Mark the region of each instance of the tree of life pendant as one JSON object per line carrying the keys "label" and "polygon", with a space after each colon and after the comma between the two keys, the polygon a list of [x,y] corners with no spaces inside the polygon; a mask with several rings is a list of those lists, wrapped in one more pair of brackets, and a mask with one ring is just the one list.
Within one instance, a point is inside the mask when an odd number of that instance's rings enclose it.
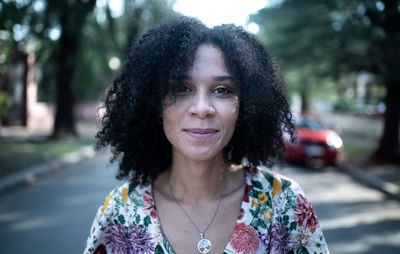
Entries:
{"label": "tree of life pendant", "polygon": [[204,234],[202,233],[200,233],[200,235],[201,239],[198,241],[198,245],[197,246],[200,253],[205,254],[209,253],[211,250],[212,245],[210,241],[208,239],[204,238]]}

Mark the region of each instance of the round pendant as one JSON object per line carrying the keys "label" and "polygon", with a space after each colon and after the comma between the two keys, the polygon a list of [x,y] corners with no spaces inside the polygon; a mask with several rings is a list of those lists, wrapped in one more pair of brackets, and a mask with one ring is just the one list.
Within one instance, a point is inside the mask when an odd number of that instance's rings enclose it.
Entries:
{"label": "round pendant", "polygon": [[203,238],[201,239],[200,239],[197,246],[200,253],[205,254],[209,253],[211,250],[212,245],[210,241],[208,239],[204,238]]}

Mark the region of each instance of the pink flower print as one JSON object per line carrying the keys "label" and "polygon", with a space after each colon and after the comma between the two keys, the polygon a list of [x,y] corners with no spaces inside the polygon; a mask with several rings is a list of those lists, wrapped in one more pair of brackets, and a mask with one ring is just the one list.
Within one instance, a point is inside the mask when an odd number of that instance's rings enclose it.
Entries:
{"label": "pink flower print", "polygon": [[253,227],[249,226],[244,223],[240,223],[235,226],[231,239],[231,245],[236,252],[246,254],[251,254],[256,253],[259,247],[259,242],[258,235],[256,231]]}
{"label": "pink flower print", "polygon": [[155,203],[154,203],[152,194],[147,190],[146,190],[143,195],[143,210],[153,218],[156,218]]}
{"label": "pink flower print", "polygon": [[300,194],[297,198],[297,205],[294,211],[294,218],[298,221],[298,225],[304,227],[308,229],[313,233],[314,233],[319,224],[312,206],[304,196]]}
{"label": "pink flower print", "polygon": [[300,229],[298,230],[299,234],[297,234],[294,240],[294,246],[309,246],[310,235],[306,234],[307,233],[303,231],[305,230]]}
{"label": "pink flower print", "polygon": [[242,220],[244,216],[245,212],[246,211],[242,208],[241,208],[239,213],[238,220]]}

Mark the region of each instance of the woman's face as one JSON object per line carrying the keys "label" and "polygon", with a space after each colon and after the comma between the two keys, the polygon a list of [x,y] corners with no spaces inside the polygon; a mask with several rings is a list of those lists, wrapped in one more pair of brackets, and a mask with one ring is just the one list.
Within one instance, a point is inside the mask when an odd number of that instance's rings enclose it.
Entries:
{"label": "woman's face", "polygon": [[196,52],[194,62],[192,67],[186,74],[180,84],[170,84],[176,95],[176,100],[173,104],[169,101],[168,96],[164,103],[163,114],[163,124],[165,135],[173,147],[172,151],[176,156],[176,153],[189,159],[198,161],[211,159],[218,155],[222,155],[222,149],[227,145],[233,134],[238,116],[239,107],[238,94],[238,88],[234,82],[232,76],[228,71],[223,58],[223,53],[216,47],[208,44],[199,46]]}

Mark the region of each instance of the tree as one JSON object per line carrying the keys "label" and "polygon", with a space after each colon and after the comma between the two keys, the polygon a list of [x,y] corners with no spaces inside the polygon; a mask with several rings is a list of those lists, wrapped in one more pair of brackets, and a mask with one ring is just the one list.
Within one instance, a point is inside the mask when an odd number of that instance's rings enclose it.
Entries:
{"label": "tree", "polygon": [[[35,45],[29,49],[37,54],[37,64],[43,72],[42,78],[39,82],[39,92],[40,98],[50,101],[55,101],[57,109],[52,137],[57,138],[69,137],[77,135],[75,126],[74,105],[77,100],[97,99],[106,86],[108,86],[118,70],[115,66],[111,69],[109,65],[109,60],[114,57],[121,59],[125,58],[131,43],[137,39],[140,34],[166,16],[176,15],[172,8],[173,0],[124,0],[123,16],[112,15],[108,1],[101,7],[97,6],[95,11],[96,0],[75,0],[61,1],[29,0],[23,1],[16,0],[0,2],[0,30],[5,30],[9,34],[8,39],[2,41],[0,36],[0,61],[6,55],[5,62],[0,71],[0,85],[7,74],[7,66],[12,52],[16,49],[27,52],[27,45]],[[104,12],[105,18],[101,19],[97,16],[99,12]],[[54,32],[60,31],[60,36],[50,35]],[[19,31],[19,39],[17,35],[13,31]]]}
{"label": "tree", "polygon": [[81,42],[84,49],[81,53],[77,77],[76,95],[78,100],[83,101],[97,101],[103,95],[105,88],[109,86],[120,70],[120,63],[125,61],[127,54],[133,42],[137,40],[144,32],[153,27],[163,18],[177,15],[172,9],[172,0],[153,0],[139,1],[125,0],[123,7],[119,13],[114,13],[108,4],[101,6],[98,5],[95,10],[96,15],[89,15],[84,31],[84,36]]}
{"label": "tree", "polygon": [[[147,27],[151,26],[166,16],[176,14],[172,11],[171,2],[166,0],[149,0],[139,1],[125,0],[122,17],[113,17],[108,4],[105,6],[106,20],[101,25],[96,21],[93,14],[88,24],[92,27],[87,26],[86,37],[81,39],[85,21],[85,17],[93,10],[95,0],[84,2],[78,1],[71,5],[70,1],[63,1],[54,5],[56,10],[61,10],[61,27],[63,32],[66,27],[65,38],[62,33],[59,41],[60,49],[57,53],[59,70],[57,74],[57,82],[59,90],[57,100],[57,112],[53,135],[55,137],[67,134],[75,135],[76,133],[74,126],[73,109],[75,94],[74,93],[74,82],[81,81],[79,86],[88,88],[91,86],[85,84],[97,84],[98,77],[105,77],[101,86],[97,86],[97,90],[100,91],[102,87],[110,85],[104,80],[108,80],[115,75],[110,75],[106,78],[104,74],[110,72],[103,67],[108,67],[108,59],[114,55],[118,56],[123,59],[131,45]],[[79,55],[79,46],[89,41],[92,43],[86,44],[92,54],[88,55]],[[92,58],[97,58],[98,64],[102,67],[97,70],[93,68]],[[82,66],[87,68],[76,69],[82,60]],[[92,37],[89,37],[88,30],[98,33],[91,33]],[[103,39],[99,41],[99,34],[102,34]],[[64,77],[65,73],[69,73],[68,78]],[[76,81],[75,74],[80,74]],[[82,83],[84,76],[87,81]],[[77,58],[79,57],[86,56],[87,58]]]}
{"label": "tree", "polygon": [[291,68],[308,66],[317,77],[330,77],[336,80],[352,73],[367,72],[374,74],[386,88],[386,110],[384,118],[384,128],[379,145],[373,156],[376,159],[389,161],[398,160],[399,156],[399,128],[400,106],[400,72],[396,69],[400,55],[400,1],[396,0],[379,1],[375,0],[359,0],[355,1],[333,0],[320,1],[302,0],[285,0],[274,6],[259,11],[251,20],[259,24],[260,28],[260,37],[274,52],[283,63]]}
{"label": "tree", "polygon": [[[0,24],[0,29],[5,29],[10,36],[3,43],[7,46],[2,51],[5,55],[7,61],[12,54],[14,48],[22,52],[27,51],[37,51],[39,54],[39,58],[48,55],[48,59],[55,58],[54,62],[56,71],[55,75],[57,82],[57,112],[54,126],[53,137],[57,138],[66,135],[76,135],[74,112],[74,97],[73,86],[75,75],[82,34],[82,30],[87,16],[94,8],[96,0],[76,0],[72,1],[9,1],[0,3],[0,15],[2,18]],[[61,33],[60,39],[54,39],[53,43],[49,43],[49,30],[58,26]],[[43,44],[35,49],[26,49],[34,44]]]}
{"label": "tree", "polygon": [[79,54],[83,28],[88,14],[93,10],[96,0],[90,0],[86,1],[78,0],[73,1],[48,1],[48,9],[58,14],[61,31],[61,35],[59,41],[56,55],[57,69],[57,109],[53,131],[53,137],[58,138],[70,135],[76,136],[77,134],[75,127],[74,106],[75,102],[74,85],[77,67],[79,63],[78,58]]}
{"label": "tree", "polygon": [[296,88],[302,99],[302,110],[308,110],[309,93],[314,87],[310,85],[326,73],[326,66],[320,63],[324,63],[330,47],[324,44],[330,43],[333,36],[330,31],[324,28],[330,25],[329,14],[329,8],[325,7],[326,3],[320,3],[313,1],[301,1],[285,1],[279,5],[269,8],[265,8],[259,11],[257,15],[252,16],[251,20],[259,24],[260,30],[259,37],[273,52],[277,57],[286,72],[297,72],[297,80],[293,80],[289,85]]}

